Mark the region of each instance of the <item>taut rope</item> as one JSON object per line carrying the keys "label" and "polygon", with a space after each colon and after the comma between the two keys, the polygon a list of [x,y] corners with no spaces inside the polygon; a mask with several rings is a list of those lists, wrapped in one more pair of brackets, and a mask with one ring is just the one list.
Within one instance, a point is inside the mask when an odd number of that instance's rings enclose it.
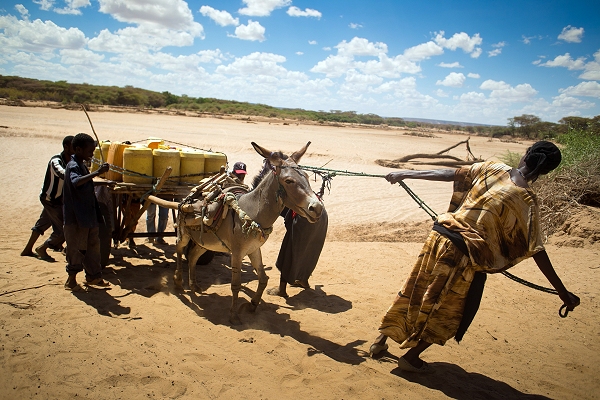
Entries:
{"label": "taut rope", "polygon": [[[331,179],[335,176],[355,176],[374,177],[385,178],[385,175],[377,174],[370,174],[359,172],[346,171],[315,167],[305,166],[299,166],[299,168],[309,171],[321,176],[323,179],[323,184],[322,191],[327,181],[327,187],[330,191]],[[434,220],[437,218],[437,214],[422,200],[401,180],[399,184],[416,203]],[[502,271],[502,274],[515,281],[531,288],[544,292],[558,295],[558,292],[554,289],[541,286],[525,280],[514,275],[506,271]],[[560,314],[562,318],[564,314]]]}

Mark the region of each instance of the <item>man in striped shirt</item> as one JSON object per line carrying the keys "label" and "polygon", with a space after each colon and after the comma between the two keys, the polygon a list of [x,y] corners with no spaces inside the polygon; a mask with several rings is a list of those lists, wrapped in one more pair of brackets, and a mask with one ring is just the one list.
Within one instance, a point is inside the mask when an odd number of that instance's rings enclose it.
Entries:
{"label": "man in striped shirt", "polygon": [[[73,153],[72,144],[73,136],[66,136],[63,140],[63,151],[59,154],[53,156],[50,160],[48,164],[42,189],[40,195],[40,200],[43,206],[43,210],[38,220],[34,226],[29,240],[24,250],[22,251],[21,256],[37,256],[43,260],[52,262],[55,261],[47,252],[48,248],[58,251],[62,250],[62,246],[65,241],[63,230],[63,197],[62,197],[66,164],[70,161]],[[45,242],[33,251],[33,246],[37,240],[51,225],[53,232]]]}

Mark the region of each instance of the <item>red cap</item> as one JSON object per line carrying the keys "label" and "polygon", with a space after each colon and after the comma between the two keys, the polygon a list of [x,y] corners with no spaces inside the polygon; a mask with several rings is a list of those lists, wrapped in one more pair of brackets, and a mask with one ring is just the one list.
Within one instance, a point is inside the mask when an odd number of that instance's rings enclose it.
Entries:
{"label": "red cap", "polygon": [[247,174],[246,167],[245,163],[241,162],[236,162],[233,166],[233,172],[237,174]]}

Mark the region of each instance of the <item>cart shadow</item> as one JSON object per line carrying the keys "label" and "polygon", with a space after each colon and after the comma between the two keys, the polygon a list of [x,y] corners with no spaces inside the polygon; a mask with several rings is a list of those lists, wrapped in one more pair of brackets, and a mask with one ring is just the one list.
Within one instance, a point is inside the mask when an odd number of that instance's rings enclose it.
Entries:
{"label": "cart shadow", "polygon": [[478,373],[468,372],[459,366],[454,364],[442,362],[429,363],[433,372],[429,374],[417,374],[403,371],[396,367],[391,373],[411,382],[418,384],[443,393],[450,398],[462,400],[476,399],[497,400],[511,399],[522,400],[545,400],[550,398],[542,395],[524,393],[503,382],[499,381]]}
{"label": "cart shadow", "polygon": [[[175,290],[173,280],[176,264],[176,251],[174,245],[164,246],[160,248],[138,244],[135,248],[124,248],[112,249],[110,263],[103,271],[104,276],[110,281],[129,291],[149,298],[159,292],[171,292]],[[208,265],[196,265],[196,280],[200,291],[204,292],[216,285],[229,285],[231,281],[231,267],[227,264],[229,260],[229,255],[216,255]],[[250,263],[243,262],[241,278],[243,285],[258,280]],[[189,273],[187,261],[183,259],[183,269],[184,287],[188,288],[188,279]],[[135,261],[143,259],[143,263]]]}
{"label": "cart shadow", "polygon": [[[301,329],[300,322],[292,319],[289,313],[280,313],[276,311],[284,307],[262,301],[256,312],[248,312],[250,303],[244,298],[240,297],[239,302],[240,317],[243,324],[236,326],[232,326],[229,321],[229,307],[231,303],[231,297],[214,293],[206,294],[186,293],[180,292],[175,294],[181,302],[195,312],[198,316],[203,318],[215,325],[227,326],[240,332],[250,329],[261,330],[273,334],[290,337],[299,342],[308,346],[307,355],[312,356],[318,354],[322,354],[338,362],[353,365],[357,365],[366,361],[369,354],[357,348],[366,342],[365,340],[358,340],[342,345],[321,337],[313,335]],[[254,293],[247,288],[242,287],[242,291],[251,297]]]}

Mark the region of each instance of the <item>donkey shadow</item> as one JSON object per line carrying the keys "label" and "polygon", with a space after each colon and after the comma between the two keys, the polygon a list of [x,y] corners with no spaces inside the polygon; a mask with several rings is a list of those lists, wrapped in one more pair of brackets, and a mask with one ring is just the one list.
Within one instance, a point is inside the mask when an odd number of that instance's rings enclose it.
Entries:
{"label": "donkey shadow", "polygon": [[[355,365],[365,362],[368,353],[358,349],[366,340],[356,340],[346,344],[339,344],[304,331],[300,327],[300,322],[292,319],[289,313],[277,313],[280,306],[262,301],[256,312],[252,313],[247,312],[249,301],[240,297],[241,304],[239,308],[242,319],[242,325],[232,327],[229,321],[229,307],[231,303],[231,297],[214,293],[208,294],[198,294],[192,293],[188,296],[183,293],[177,293],[178,298],[199,316],[216,325],[228,326],[240,332],[249,329],[261,330],[273,334],[290,337],[299,342],[308,345],[307,355],[323,354],[339,362]],[[242,291],[253,293],[250,289],[242,287]]]}

